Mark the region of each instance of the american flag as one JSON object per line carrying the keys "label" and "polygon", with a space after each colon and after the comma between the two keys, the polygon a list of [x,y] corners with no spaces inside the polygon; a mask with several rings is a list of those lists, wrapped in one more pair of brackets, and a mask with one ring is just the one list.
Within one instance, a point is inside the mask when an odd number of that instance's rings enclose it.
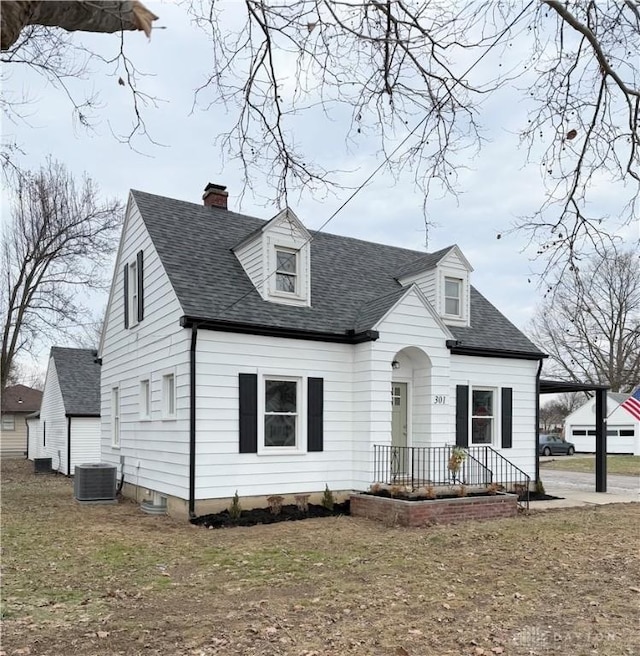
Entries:
{"label": "american flag", "polygon": [[626,411],[632,415],[635,419],[640,420],[640,385],[634,391],[621,405]]}

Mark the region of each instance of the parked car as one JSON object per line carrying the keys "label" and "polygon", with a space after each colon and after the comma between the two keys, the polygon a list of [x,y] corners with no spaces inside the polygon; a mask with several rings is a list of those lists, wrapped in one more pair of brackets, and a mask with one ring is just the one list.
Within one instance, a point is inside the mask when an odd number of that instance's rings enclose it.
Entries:
{"label": "parked car", "polygon": [[545,456],[566,454],[567,455],[573,455],[575,452],[575,448],[574,444],[566,441],[560,437],[551,435],[541,434],[539,437],[539,454]]}

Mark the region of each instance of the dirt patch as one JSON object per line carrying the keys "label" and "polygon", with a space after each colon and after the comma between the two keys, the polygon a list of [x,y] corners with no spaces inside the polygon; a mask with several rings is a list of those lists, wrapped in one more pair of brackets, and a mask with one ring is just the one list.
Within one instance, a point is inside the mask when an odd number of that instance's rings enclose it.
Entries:
{"label": "dirt patch", "polygon": [[73,501],[71,480],[56,475],[34,476],[30,464],[2,462],[3,648],[8,656],[228,656],[427,656],[558,656],[630,656],[640,653],[637,622],[640,593],[640,555],[637,550],[640,503],[564,510],[486,522],[417,529],[394,528],[347,516],[238,528],[232,531],[210,531],[168,518],[147,516],[134,504],[126,502],[113,506],[81,506]]}

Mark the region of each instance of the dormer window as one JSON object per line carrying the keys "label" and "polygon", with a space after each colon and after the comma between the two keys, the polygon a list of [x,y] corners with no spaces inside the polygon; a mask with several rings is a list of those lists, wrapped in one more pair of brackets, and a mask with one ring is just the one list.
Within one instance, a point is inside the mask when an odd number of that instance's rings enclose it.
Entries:
{"label": "dormer window", "polygon": [[276,248],[276,291],[286,293],[297,294],[298,288],[298,259],[296,251]]}
{"label": "dormer window", "polygon": [[455,278],[445,277],[444,284],[445,315],[461,317],[462,280]]}

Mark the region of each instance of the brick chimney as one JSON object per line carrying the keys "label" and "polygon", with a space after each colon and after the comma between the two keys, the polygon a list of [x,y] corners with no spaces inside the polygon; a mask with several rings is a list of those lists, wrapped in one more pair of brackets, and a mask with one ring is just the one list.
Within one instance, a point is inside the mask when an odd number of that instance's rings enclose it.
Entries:
{"label": "brick chimney", "polygon": [[205,206],[211,207],[215,207],[223,209],[227,209],[228,192],[226,190],[226,186],[208,183],[203,194],[203,201]]}

